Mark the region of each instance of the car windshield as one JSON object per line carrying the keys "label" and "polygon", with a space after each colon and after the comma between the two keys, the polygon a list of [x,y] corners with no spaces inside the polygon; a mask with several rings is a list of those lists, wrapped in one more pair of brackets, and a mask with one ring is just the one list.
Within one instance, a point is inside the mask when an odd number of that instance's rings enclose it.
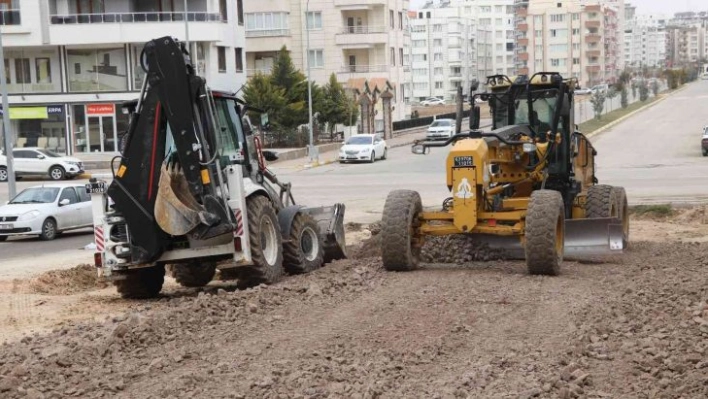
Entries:
{"label": "car windshield", "polygon": [[59,187],[41,187],[39,188],[29,188],[22,191],[9,202],[11,204],[44,203],[53,203],[59,192]]}
{"label": "car windshield", "polygon": [[61,157],[62,156],[50,150],[46,149],[37,149],[37,151],[43,154],[48,157],[57,158]]}
{"label": "car windshield", "polygon": [[451,126],[451,122],[450,121],[436,120],[438,121],[434,121],[430,126],[431,127],[448,126]]}
{"label": "car windshield", "polygon": [[349,138],[346,142],[346,144],[353,145],[362,145],[371,144],[372,142],[372,137],[368,136],[354,136]]}

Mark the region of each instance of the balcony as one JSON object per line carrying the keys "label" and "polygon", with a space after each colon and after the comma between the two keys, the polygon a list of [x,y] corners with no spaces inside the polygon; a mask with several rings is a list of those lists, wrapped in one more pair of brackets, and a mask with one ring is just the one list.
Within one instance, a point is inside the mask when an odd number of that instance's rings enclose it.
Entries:
{"label": "balcony", "polygon": [[529,75],[529,68],[519,68],[518,70],[518,74],[523,75]]}
{"label": "balcony", "polygon": [[520,38],[516,40],[518,41],[517,42],[518,46],[523,47],[528,46],[529,42],[529,39],[527,38]]}
{"label": "balcony", "polygon": [[529,31],[528,30],[528,25],[527,23],[517,24],[517,30],[523,32]]}
{"label": "balcony", "polygon": [[590,73],[599,73],[601,70],[601,66],[598,64],[589,64],[591,65],[587,65],[586,70]]}
{"label": "balcony", "polygon": [[589,20],[585,21],[585,27],[588,28],[600,28],[601,26],[601,22],[597,20]]}
{"label": "balcony", "polygon": [[601,35],[600,35],[596,33],[589,33],[591,34],[587,34],[585,38],[587,43],[598,43],[600,42],[602,38]]}
{"label": "balcony", "polygon": [[600,5],[587,5],[586,7],[585,5],[584,11],[589,13],[592,12],[598,12],[598,13],[602,11]]}
{"label": "balcony", "polygon": [[523,61],[528,61],[529,57],[529,54],[527,52],[523,52],[518,54],[518,60]]}
{"label": "balcony", "polygon": [[228,33],[226,22],[219,13],[197,12],[133,12],[129,13],[115,13],[54,15],[50,15],[49,40],[51,45],[69,45],[119,43],[142,43],[155,36],[155,32],[159,31],[161,35],[170,35],[181,39],[185,33],[184,20],[190,21],[189,27],[190,41],[220,41],[227,40]]}
{"label": "balcony", "polygon": [[388,28],[385,26],[347,26],[335,35],[335,43],[346,48],[373,48],[375,44],[380,44],[388,42]]}
{"label": "balcony", "polygon": [[334,6],[338,8],[349,10],[357,10],[372,9],[376,7],[384,7],[388,5],[388,1],[384,0],[334,0]]}
{"label": "balcony", "polygon": [[378,65],[377,63],[373,65],[354,65],[344,66],[340,69],[339,73],[346,73],[361,74],[375,72],[386,72],[392,67],[385,64]]}
{"label": "balcony", "polygon": [[268,29],[266,30],[248,30],[245,32],[246,38],[274,37],[281,37],[283,36],[288,37],[292,35],[289,29]]}
{"label": "balcony", "polygon": [[528,9],[525,7],[520,7],[516,9],[515,14],[518,17],[527,17],[528,13]]}
{"label": "balcony", "polygon": [[254,68],[252,69],[246,69],[246,74],[247,78],[255,77],[254,76],[258,73],[262,73],[261,74],[267,75],[271,73],[271,69],[269,68]]}
{"label": "balcony", "polygon": [[586,56],[591,57],[600,57],[601,53],[601,51],[599,50],[587,50],[586,52]]}

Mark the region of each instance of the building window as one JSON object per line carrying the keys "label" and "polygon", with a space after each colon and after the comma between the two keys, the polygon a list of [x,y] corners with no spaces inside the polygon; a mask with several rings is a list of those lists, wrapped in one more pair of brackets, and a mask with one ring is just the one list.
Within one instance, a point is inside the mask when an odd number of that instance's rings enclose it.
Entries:
{"label": "building window", "polygon": [[391,46],[390,51],[391,65],[394,66],[396,65],[395,56],[395,48]]}
{"label": "building window", "polygon": [[402,66],[405,65],[404,62],[404,55],[403,48],[399,48],[399,59],[400,63]]}
{"label": "building window", "polygon": [[307,29],[310,30],[322,29],[322,15],[321,11],[318,11],[314,12],[309,12],[307,15]]}
{"label": "building window", "polygon": [[236,49],[235,47],[235,59],[236,71],[239,72],[243,72],[243,48],[241,48],[237,47]]}
{"label": "building window", "polygon": [[393,28],[395,27],[394,12],[393,10],[389,10],[389,13],[390,27]]}
{"label": "building window", "polygon": [[228,14],[226,0],[219,0],[219,8],[221,19],[224,22],[228,21]]}
{"label": "building window", "polygon": [[36,58],[35,63],[36,75],[37,83],[52,83],[51,72],[51,63],[49,58]]}
{"label": "building window", "polygon": [[218,62],[218,69],[219,73],[224,73],[227,71],[226,62],[226,48],[222,46],[217,46]]}
{"label": "building window", "polygon": [[20,0],[0,0],[0,25],[21,25],[20,10]]}
{"label": "building window", "polygon": [[573,58],[573,65],[579,65],[580,63],[580,59],[578,58]]}
{"label": "building window", "polygon": [[553,22],[564,22],[565,20],[565,14],[552,14],[550,17],[550,21]]}
{"label": "building window", "polygon": [[74,73],[69,75],[69,91],[74,92],[105,91],[124,91],[128,90],[128,85],[126,59],[126,51],[122,48],[114,48],[112,49],[67,49],[67,65],[74,65]]}
{"label": "building window", "polygon": [[279,36],[284,36],[289,35],[289,14],[284,12],[266,12],[264,13],[249,13],[245,15],[246,19],[246,37],[252,37]]}
{"label": "building window", "polygon": [[27,84],[31,83],[30,62],[29,58],[19,58],[15,60],[16,83],[21,84]]}
{"label": "building window", "polygon": [[402,30],[403,30],[403,14],[402,12],[398,12],[399,25],[399,29]]}
{"label": "building window", "polygon": [[238,24],[242,26],[244,25],[244,17],[243,0],[237,0],[237,8]]}
{"label": "building window", "polygon": [[316,68],[323,68],[324,66],[323,50],[321,49],[318,49],[314,50],[310,50],[309,53],[308,62],[311,67]]}

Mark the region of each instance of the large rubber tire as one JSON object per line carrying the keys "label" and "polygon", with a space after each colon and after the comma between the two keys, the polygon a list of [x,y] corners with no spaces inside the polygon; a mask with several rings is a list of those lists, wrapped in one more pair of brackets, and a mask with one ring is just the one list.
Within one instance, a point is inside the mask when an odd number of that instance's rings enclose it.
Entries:
{"label": "large rubber tire", "polygon": [[625,189],[622,187],[617,186],[613,187],[614,195],[616,206],[618,210],[618,214],[623,226],[623,248],[626,249],[629,247],[630,223],[628,201]]}
{"label": "large rubber tire", "polygon": [[384,206],[382,218],[381,234],[382,261],[385,269],[391,271],[407,271],[416,269],[419,264],[421,247],[417,230],[419,226],[418,217],[422,210],[422,203],[419,193],[409,190],[395,190],[389,193]]}
{"label": "large rubber tire", "polygon": [[122,298],[127,299],[145,299],[157,297],[161,290],[164,283],[165,270],[164,266],[154,266],[148,268],[132,270],[125,274],[126,279],[122,280],[116,280],[114,284]]}
{"label": "large rubber tire", "polygon": [[174,278],[182,287],[202,287],[208,284],[213,278],[216,272],[216,262],[192,262],[194,263],[180,264],[172,264],[172,273]]}
{"label": "large rubber tire", "polygon": [[239,286],[248,287],[260,284],[273,284],[280,281],[284,273],[282,246],[282,239],[277,217],[273,206],[268,199],[259,195],[247,198],[248,221],[249,235],[253,265],[242,268],[239,272]]}
{"label": "large rubber tire", "polygon": [[368,163],[374,163],[376,158],[375,152],[373,150],[370,156],[370,160],[369,158]]}
{"label": "large rubber tire", "polygon": [[10,236],[0,236],[0,242],[5,242],[8,238]]}
{"label": "large rubber tire", "polygon": [[0,182],[7,182],[9,178],[9,175],[7,171],[7,168],[3,166],[0,166]]}
{"label": "large rubber tire", "polygon": [[609,185],[596,185],[588,187],[588,191],[585,206],[586,218],[598,218],[619,217],[619,210],[617,207],[618,202],[616,196],[617,192],[613,190],[613,187]]}
{"label": "large rubber tire", "polygon": [[55,220],[51,218],[47,218],[43,223],[41,229],[41,233],[39,236],[40,240],[45,241],[53,240],[58,236],[57,228],[57,224]]}
{"label": "large rubber tire", "polygon": [[530,274],[535,275],[549,275],[554,276],[560,274],[560,267],[563,260],[565,228],[565,215],[563,199],[559,192],[552,190],[537,190],[532,193],[529,202],[525,224],[525,254],[527,267]]}
{"label": "large rubber tire", "polygon": [[283,242],[283,262],[285,270],[290,274],[301,274],[308,273],[322,266],[324,262],[324,244],[321,240],[319,227],[314,219],[310,215],[299,212],[293,220],[290,232],[288,239]]}
{"label": "large rubber tire", "polygon": [[64,168],[55,165],[50,168],[48,172],[49,176],[50,176],[51,180],[57,181],[64,180],[66,174]]}
{"label": "large rubber tire", "polygon": [[386,160],[387,158],[387,148],[385,148],[384,151],[383,155],[381,159],[382,160]]}

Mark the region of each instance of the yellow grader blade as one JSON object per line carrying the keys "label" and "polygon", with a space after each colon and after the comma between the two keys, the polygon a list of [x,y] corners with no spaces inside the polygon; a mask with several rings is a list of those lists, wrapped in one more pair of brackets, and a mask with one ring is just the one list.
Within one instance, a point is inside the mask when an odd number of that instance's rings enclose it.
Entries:
{"label": "yellow grader blade", "polygon": [[186,179],[180,167],[174,164],[170,165],[163,163],[158,188],[157,196],[154,211],[156,221],[162,230],[169,234],[177,236],[186,234],[200,224],[200,213],[205,209],[191,195]]}
{"label": "yellow grader blade", "polygon": [[[624,249],[624,236],[621,221],[615,218],[593,218],[587,219],[566,220],[565,225],[564,252],[564,258],[570,259],[621,254]],[[525,260],[525,249],[518,236],[506,236],[486,234],[473,234],[474,240],[481,244],[486,244],[491,250],[501,250],[506,259]]]}

